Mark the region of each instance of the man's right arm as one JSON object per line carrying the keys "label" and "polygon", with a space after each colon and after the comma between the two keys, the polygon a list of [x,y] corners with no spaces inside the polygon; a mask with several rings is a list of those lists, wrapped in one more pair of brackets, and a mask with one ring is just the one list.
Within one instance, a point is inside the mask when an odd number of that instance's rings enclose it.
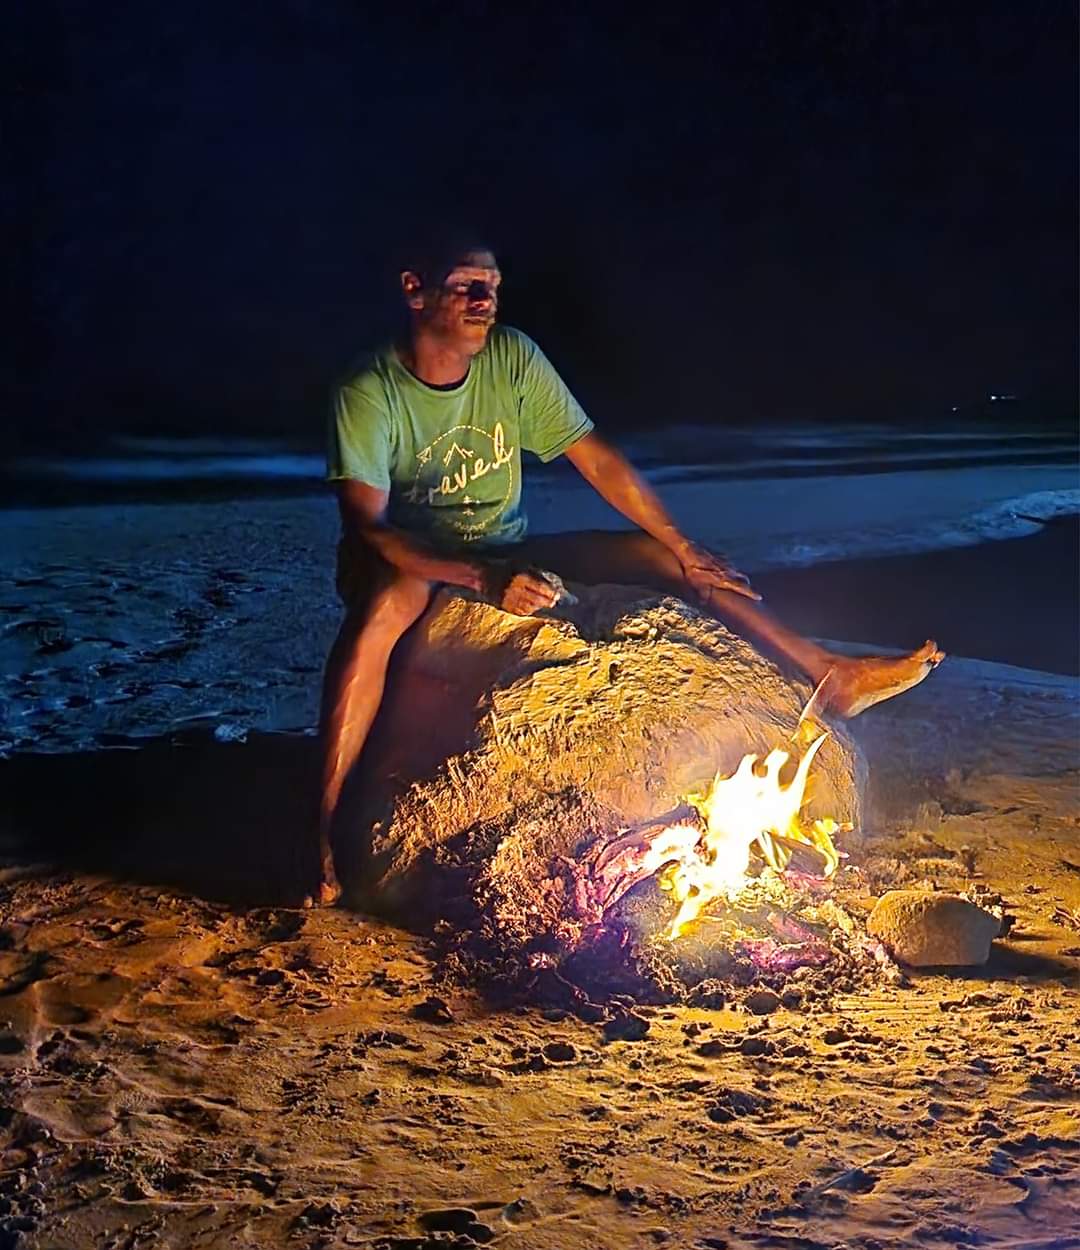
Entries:
{"label": "man's right arm", "polygon": [[406,575],[470,589],[509,611],[523,616],[553,605],[555,594],[548,582],[527,570],[515,571],[511,565],[495,561],[443,555],[418,538],[387,523],[390,475],[389,439],[386,410],[353,386],[337,391],[330,431],[329,478],[336,482],[345,538],[347,543],[364,545]]}
{"label": "man's right arm", "polygon": [[348,542],[362,544],[372,549],[388,563],[405,574],[433,582],[449,583],[483,593],[486,585],[486,568],[480,561],[441,555],[416,538],[389,524],[386,519],[389,492],[354,479],[338,480],[338,497],[344,533]]}

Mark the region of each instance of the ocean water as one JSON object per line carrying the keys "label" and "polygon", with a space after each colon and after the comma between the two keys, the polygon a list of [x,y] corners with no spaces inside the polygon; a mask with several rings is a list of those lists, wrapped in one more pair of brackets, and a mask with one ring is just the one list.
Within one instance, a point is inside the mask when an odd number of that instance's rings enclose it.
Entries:
{"label": "ocean water", "polygon": [[[1051,517],[1080,512],[1080,475],[1076,434],[1062,429],[936,427],[919,430],[872,424],[718,428],[691,424],[676,424],[618,439],[625,453],[648,477],[686,532],[756,570],[854,557],[918,552],[1025,535]],[[95,456],[36,455],[8,463],[3,482],[8,506],[175,502],[328,493],[321,452],[291,441],[266,439],[117,438]],[[527,456],[524,498],[534,532],[623,527],[627,524],[587,487],[565,458],[545,466]]]}

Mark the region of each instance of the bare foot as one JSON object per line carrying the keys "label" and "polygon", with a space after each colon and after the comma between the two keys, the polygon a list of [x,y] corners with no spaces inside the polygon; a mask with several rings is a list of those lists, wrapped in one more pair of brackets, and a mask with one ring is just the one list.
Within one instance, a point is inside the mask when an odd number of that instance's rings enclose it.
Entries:
{"label": "bare foot", "polygon": [[826,710],[845,718],[854,717],[872,705],[895,696],[920,683],[946,657],[933,640],[927,640],[923,647],[906,655],[895,657],[876,656],[857,658],[839,657],[821,685]]}
{"label": "bare foot", "polygon": [[333,907],[341,897],[342,889],[332,868],[327,875],[325,872],[314,895],[308,895],[304,900],[304,908],[323,907]]}

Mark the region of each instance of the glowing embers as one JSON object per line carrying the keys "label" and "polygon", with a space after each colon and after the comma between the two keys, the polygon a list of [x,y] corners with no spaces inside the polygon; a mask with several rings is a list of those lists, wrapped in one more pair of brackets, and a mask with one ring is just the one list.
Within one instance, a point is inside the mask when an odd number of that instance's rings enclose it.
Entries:
{"label": "glowing embers", "polygon": [[691,824],[670,825],[653,836],[643,867],[651,871],[663,870],[659,879],[661,886],[672,894],[681,907],[665,934],[674,939],[716,898],[733,899],[746,884],[752,846],[757,845],[768,865],[778,872],[786,870],[795,858],[811,860],[816,875],[827,877],[835,871],[840,859],[831,837],[839,826],[830,818],[804,826],[800,819],[811,764],[827,735],[823,733],[809,746],[790,782],[781,785],[780,774],[790,755],[776,748],[759,764],[757,755],[747,753],[732,776],[715,778],[706,793],[687,796],[704,823],[704,831]]}

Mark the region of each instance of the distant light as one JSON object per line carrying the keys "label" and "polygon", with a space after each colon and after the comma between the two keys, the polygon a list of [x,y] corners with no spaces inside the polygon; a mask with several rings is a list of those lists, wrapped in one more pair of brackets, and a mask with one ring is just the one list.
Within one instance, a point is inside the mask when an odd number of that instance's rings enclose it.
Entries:
{"label": "distant light", "polygon": [[951,411],[955,412],[958,411],[958,406],[952,406]]}
{"label": "distant light", "polygon": [[990,397],[991,402],[996,401],[997,401],[999,397],[995,394],[991,394]]}

